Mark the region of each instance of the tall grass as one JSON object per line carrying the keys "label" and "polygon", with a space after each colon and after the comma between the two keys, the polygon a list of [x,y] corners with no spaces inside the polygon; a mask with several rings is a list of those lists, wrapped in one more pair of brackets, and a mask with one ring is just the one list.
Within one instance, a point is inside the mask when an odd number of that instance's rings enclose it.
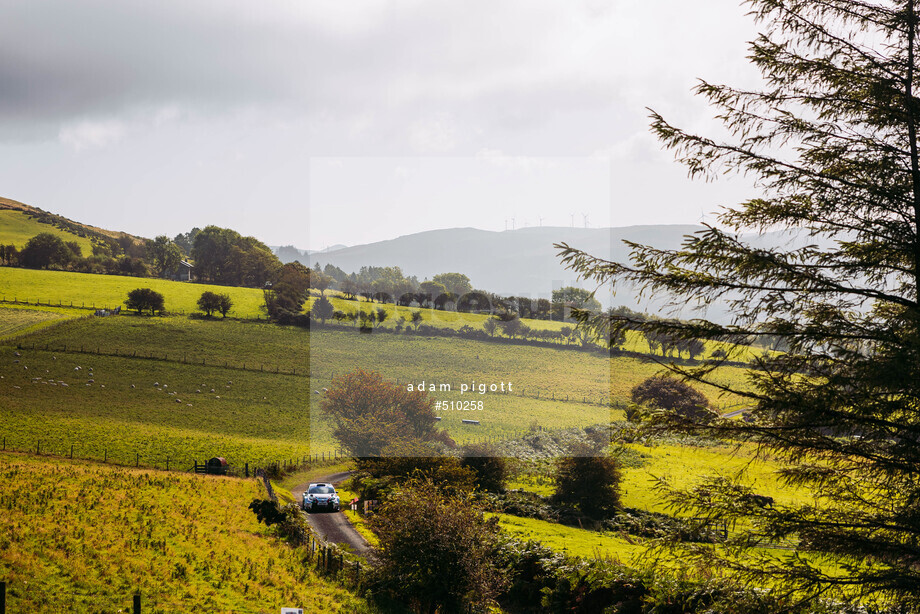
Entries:
{"label": "tall grass", "polygon": [[367,609],[364,601],[313,574],[305,561],[305,552],[289,548],[261,524],[247,507],[252,499],[266,496],[257,481],[107,467],[78,461],[62,462],[0,452],[0,579],[8,583],[7,602],[11,612],[128,612],[135,592],[142,596],[143,612],[277,612],[282,607],[305,607],[309,611],[354,612]]}

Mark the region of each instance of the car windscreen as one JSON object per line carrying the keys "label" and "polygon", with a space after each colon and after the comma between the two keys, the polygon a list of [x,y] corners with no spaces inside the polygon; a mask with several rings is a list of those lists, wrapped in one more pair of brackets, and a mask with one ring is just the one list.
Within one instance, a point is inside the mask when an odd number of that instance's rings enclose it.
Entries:
{"label": "car windscreen", "polygon": [[323,486],[321,487],[314,487],[309,489],[309,494],[334,494],[334,488],[327,486]]}

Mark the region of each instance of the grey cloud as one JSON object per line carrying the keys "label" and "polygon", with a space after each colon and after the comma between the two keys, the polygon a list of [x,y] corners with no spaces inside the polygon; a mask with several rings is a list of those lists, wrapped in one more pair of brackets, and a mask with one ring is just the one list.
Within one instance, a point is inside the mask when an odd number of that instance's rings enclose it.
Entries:
{"label": "grey cloud", "polygon": [[[162,105],[177,105],[206,113],[219,113],[253,104],[281,108],[290,116],[327,115],[352,118],[372,112],[390,125],[407,129],[421,114],[450,112],[460,120],[492,127],[538,122],[564,108],[608,105],[616,95],[615,87],[591,74],[583,74],[563,56],[572,33],[552,4],[508,3],[500,10],[490,3],[415,3],[388,9],[382,3],[368,3],[368,18],[359,6],[335,24],[324,21],[319,3],[243,2],[182,2],[32,0],[0,4],[0,84],[0,121],[6,133],[32,125],[55,129],[62,122],[104,118]],[[360,27],[347,27],[349,21],[360,22]]]}

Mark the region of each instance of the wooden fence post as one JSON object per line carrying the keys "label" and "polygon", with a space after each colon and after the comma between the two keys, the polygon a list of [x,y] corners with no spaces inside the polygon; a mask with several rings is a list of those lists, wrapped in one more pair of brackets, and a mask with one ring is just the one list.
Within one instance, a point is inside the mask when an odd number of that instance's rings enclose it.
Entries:
{"label": "wooden fence post", "polygon": [[5,614],[6,610],[6,581],[0,581],[0,614]]}
{"label": "wooden fence post", "polygon": [[141,598],[140,594],[135,594],[133,598],[133,614],[141,614]]}

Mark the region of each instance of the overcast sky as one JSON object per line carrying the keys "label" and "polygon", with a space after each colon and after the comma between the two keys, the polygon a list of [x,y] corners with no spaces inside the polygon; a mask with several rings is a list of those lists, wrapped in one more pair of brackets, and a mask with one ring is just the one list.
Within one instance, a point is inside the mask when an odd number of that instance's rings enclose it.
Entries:
{"label": "overcast sky", "polygon": [[682,127],[710,131],[712,111],[690,93],[697,77],[740,85],[756,82],[744,58],[756,27],[736,0],[387,1],[237,0],[6,0],[0,4],[0,195],[95,225],[150,237],[214,223],[257,236],[269,244],[319,248],[338,243],[353,245],[436,228],[470,226],[490,230],[541,225],[600,227],[658,223],[690,223],[752,193],[743,181],[692,182],[648,132],[648,106]]}

